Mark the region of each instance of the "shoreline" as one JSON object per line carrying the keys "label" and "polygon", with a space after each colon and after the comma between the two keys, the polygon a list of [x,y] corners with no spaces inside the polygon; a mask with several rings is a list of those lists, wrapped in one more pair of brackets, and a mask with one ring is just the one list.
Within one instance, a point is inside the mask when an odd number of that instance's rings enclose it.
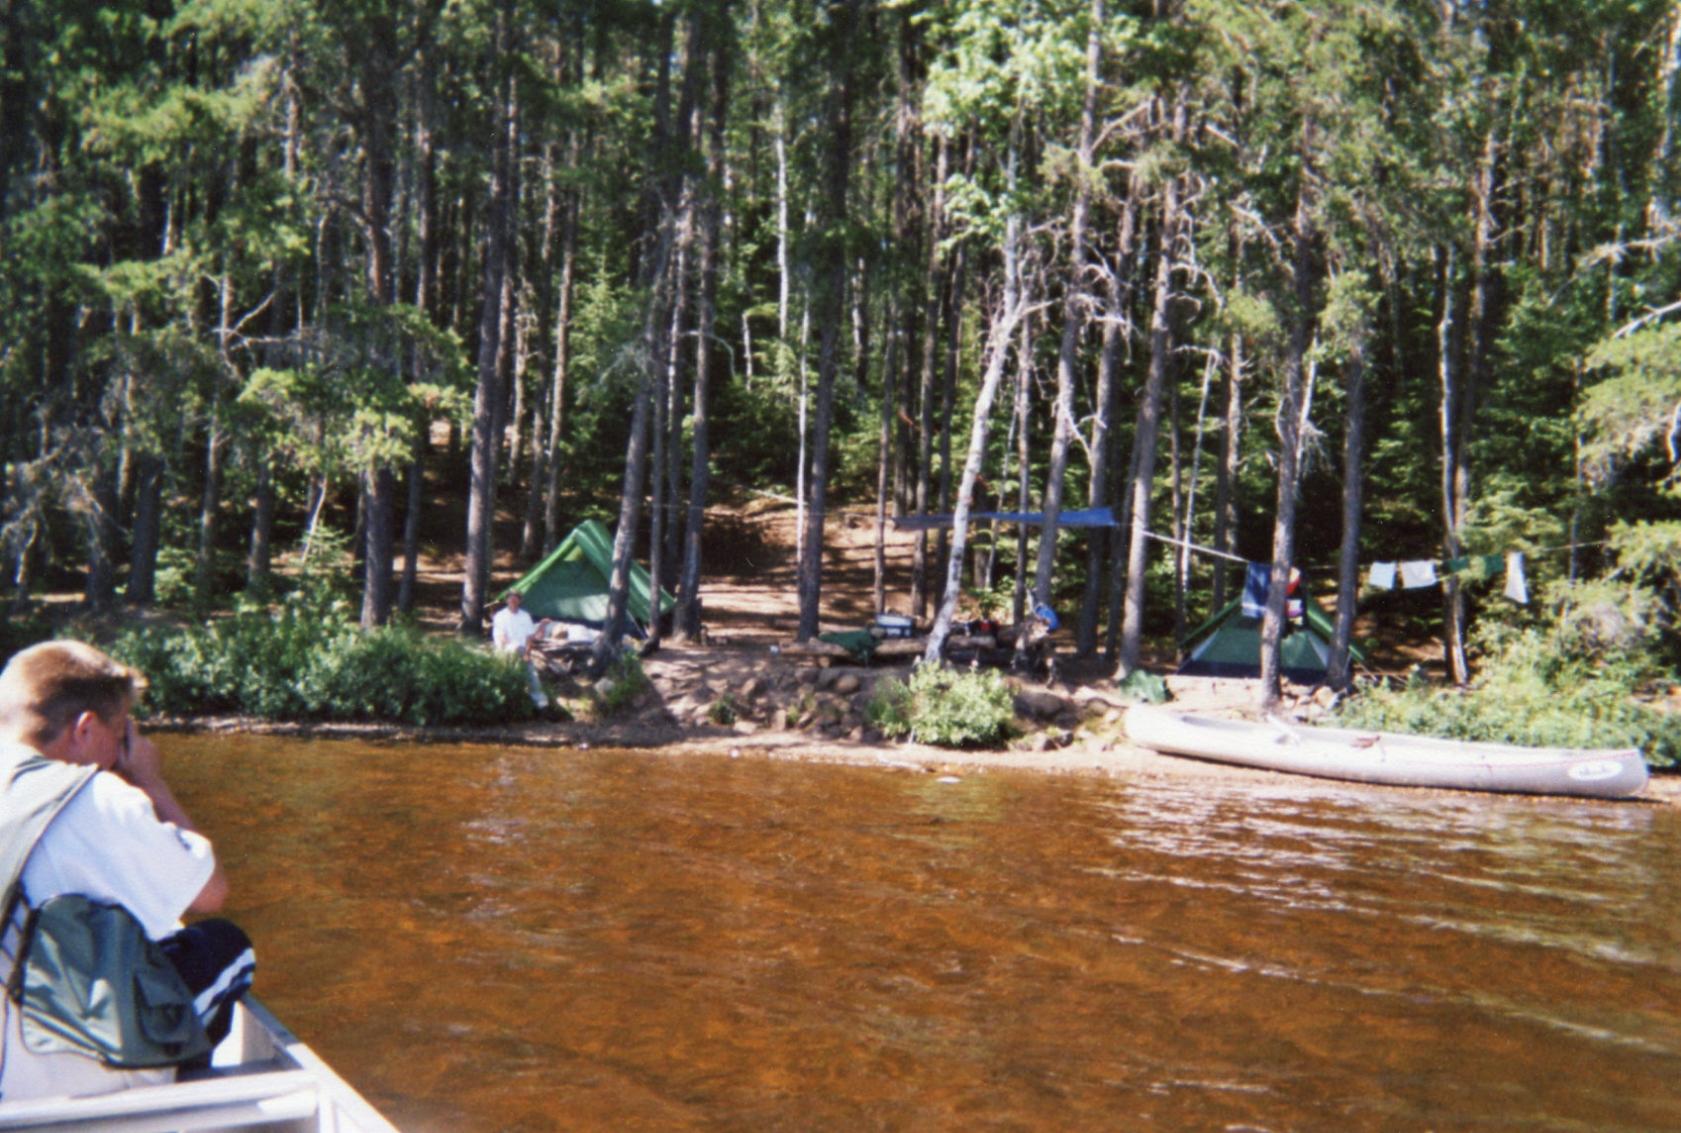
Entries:
{"label": "shoreline", "polygon": [[[669,756],[745,757],[863,767],[915,774],[984,774],[995,770],[1055,775],[1207,781],[1264,786],[1305,780],[1362,790],[1462,796],[1485,793],[1376,785],[1313,777],[1153,752],[1120,739],[1086,739],[1042,750],[1024,747],[978,750],[949,749],[907,742],[867,742],[835,737],[814,737],[794,730],[740,732],[724,726],[699,727],[628,721],[599,724],[542,721],[500,726],[416,727],[402,724],[325,722],[278,722],[235,716],[154,719],[145,723],[149,730],[169,733],[285,736],[302,739],[359,740],[372,742],[518,746],[580,752],[603,748]],[[1604,800],[1571,796],[1503,795],[1545,802],[1681,806],[1681,775],[1655,770],[1643,793],[1628,800]]]}

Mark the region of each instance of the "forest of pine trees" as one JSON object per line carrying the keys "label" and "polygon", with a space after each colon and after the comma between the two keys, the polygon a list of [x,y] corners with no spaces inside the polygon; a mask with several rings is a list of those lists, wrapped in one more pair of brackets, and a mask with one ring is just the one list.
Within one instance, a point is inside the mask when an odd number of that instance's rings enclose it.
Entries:
{"label": "forest of pine trees", "polygon": [[[921,537],[909,592],[878,563],[877,603],[946,622],[960,586],[1067,611],[1078,648],[1136,668],[1145,639],[1180,632],[1229,594],[1232,573],[1151,533],[1274,565],[1265,634],[1277,642],[1289,567],[1302,566],[1326,593],[1354,594],[1363,562],[1532,551],[1532,580],[1638,578],[1658,598],[1645,617],[1670,617],[1681,585],[1681,138],[1681,8],[1671,0],[1315,0],[1309,3],[1166,0],[3,0],[0,4],[0,592],[15,611],[70,579],[96,612],[184,597],[202,605],[273,590],[278,566],[347,551],[370,627],[413,605],[425,466],[442,459],[463,501],[461,627],[482,625],[494,549],[530,564],[586,513],[617,521],[619,577],[633,554],[680,600],[677,633],[698,626],[705,508],[751,488],[798,495],[800,634],[818,630],[826,517],[837,504],[874,505],[878,531],[902,514],[1042,509],[1044,529],[958,528]],[[1451,578],[1427,613],[1462,680],[1474,588]],[[1120,528],[1057,532],[1061,509],[1111,506]],[[492,546],[495,516],[520,516],[518,548]],[[1339,603],[1339,648],[1351,633],[1352,601]]]}

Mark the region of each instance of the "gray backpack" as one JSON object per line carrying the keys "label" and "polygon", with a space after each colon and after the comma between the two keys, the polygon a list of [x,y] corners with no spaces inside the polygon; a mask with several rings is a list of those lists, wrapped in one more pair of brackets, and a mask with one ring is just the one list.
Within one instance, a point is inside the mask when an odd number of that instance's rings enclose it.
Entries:
{"label": "gray backpack", "polygon": [[30,853],[63,808],[95,775],[98,769],[52,761],[25,747],[0,749],[0,878],[5,881],[2,928],[11,924],[21,906],[24,910],[18,954],[6,992],[21,1013],[21,1029],[26,1047],[37,1053],[73,1052],[121,1069],[159,1068],[200,1057],[211,1049],[190,993],[170,960],[125,907],[72,894],[52,898],[37,907],[29,904],[20,879]]}

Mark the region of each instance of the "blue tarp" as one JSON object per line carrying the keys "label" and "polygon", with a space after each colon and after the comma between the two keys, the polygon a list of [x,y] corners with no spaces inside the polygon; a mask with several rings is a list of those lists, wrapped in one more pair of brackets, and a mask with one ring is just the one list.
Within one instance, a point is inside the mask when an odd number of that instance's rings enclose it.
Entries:
{"label": "blue tarp", "polygon": [[[1112,528],[1119,525],[1110,507],[1066,510],[1059,514],[1058,525],[1062,527],[1079,527]],[[1044,513],[983,511],[970,513],[970,523],[991,520],[1005,524],[1044,525]],[[893,521],[896,529],[919,530],[954,526],[954,515],[931,515],[895,517]]]}

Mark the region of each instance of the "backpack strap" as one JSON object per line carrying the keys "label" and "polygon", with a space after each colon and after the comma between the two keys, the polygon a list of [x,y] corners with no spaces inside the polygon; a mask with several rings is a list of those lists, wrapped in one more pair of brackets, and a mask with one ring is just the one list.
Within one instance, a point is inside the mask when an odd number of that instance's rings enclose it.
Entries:
{"label": "backpack strap", "polygon": [[0,745],[0,880],[4,918],[0,920],[0,933],[10,924],[22,895],[21,876],[31,853],[54,819],[99,770],[96,766],[71,764],[48,759],[25,745]]}

